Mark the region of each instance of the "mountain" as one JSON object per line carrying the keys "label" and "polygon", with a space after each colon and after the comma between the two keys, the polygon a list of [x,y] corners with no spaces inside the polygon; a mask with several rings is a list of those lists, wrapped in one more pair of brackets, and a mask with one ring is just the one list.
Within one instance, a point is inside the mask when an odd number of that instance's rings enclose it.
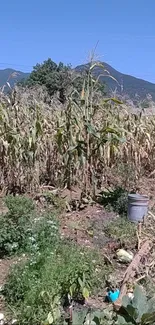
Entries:
{"label": "mountain", "polygon": [[19,71],[17,71],[13,69],[7,68],[9,69],[0,70],[0,87],[4,87],[2,86],[6,85],[6,82],[9,82],[10,86],[12,87],[18,82],[24,79],[28,78],[29,74],[30,73],[26,73]]}
{"label": "mountain", "polygon": [[[133,99],[138,96],[140,99],[144,99],[149,94],[151,95],[153,100],[155,100],[155,84],[129,75],[124,74],[116,70],[108,64],[104,62],[102,62],[103,66],[104,66],[105,70],[107,70],[111,76],[117,80],[117,82],[113,80],[109,77],[107,76],[103,76],[103,74],[105,75],[103,68],[99,67],[95,67],[93,71],[95,76],[100,76],[99,80],[107,85],[105,90],[112,90],[114,91],[117,87],[117,92],[122,94],[123,95],[127,95],[131,98]],[[85,65],[83,65],[77,66],[75,70],[78,72],[82,72],[88,68],[89,64]]]}
{"label": "mountain", "polygon": [[[100,76],[100,81],[106,84],[105,88],[107,92],[113,91],[117,89],[117,93],[119,93],[123,95],[127,95],[132,99],[136,98],[143,99],[149,94],[151,95],[153,100],[155,101],[155,84],[129,75],[124,74],[116,70],[108,64],[104,62],[102,63],[104,67],[107,70],[111,76],[117,80],[117,82],[112,79],[109,77],[105,76],[105,74],[103,68],[99,67],[95,67],[94,71],[94,75],[97,77]],[[2,87],[8,81],[12,88],[17,82],[18,82],[29,77],[29,73],[26,73],[12,69],[3,69],[5,70],[0,70],[0,87]],[[79,72],[83,72],[84,70],[88,69],[89,64],[84,65],[76,66],[75,71]]]}

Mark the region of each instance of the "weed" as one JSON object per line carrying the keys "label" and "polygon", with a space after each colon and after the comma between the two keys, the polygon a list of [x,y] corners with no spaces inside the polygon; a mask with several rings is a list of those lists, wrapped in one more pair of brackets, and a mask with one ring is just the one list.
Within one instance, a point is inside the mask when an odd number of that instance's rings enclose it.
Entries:
{"label": "weed", "polygon": [[7,207],[9,211],[6,217],[8,217],[12,219],[13,221],[17,221],[17,223],[19,219],[27,217],[25,218],[28,220],[31,214],[35,209],[35,206],[32,199],[22,196],[13,196],[9,195],[5,198],[5,202]]}
{"label": "weed", "polygon": [[52,206],[52,208],[54,208],[58,214],[62,212],[63,211],[65,207],[65,203],[64,199],[63,199],[56,194],[51,193],[53,192],[48,191],[48,192],[43,193],[43,196],[45,200],[45,205],[48,209],[49,208]]}
{"label": "weed", "polygon": [[112,308],[108,307],[102,311],[96,310],[88,310],[79,312],[75,311],[73,313],[73,325],[83,325],[81,324],[88,325],[128,325],[151,325],[155,324],[155,316],[154,299],[148,299],[142,289],[137,285],[134,291],[134,297],[131,301],[127,296],[123,297],[122,301],[122,305],[119,311],[115,312]]}
{"label": "weed", "polygon": [[129,222],[126,218],[120,217],[117,218],[109,223],[105,228],[105,232],[107,235],[108,236],[114,239],[119,240],[123,243],[130,243],[131,245],[132,240],[135,240],[136,232],[136,227],[133,223]]}
{"label": "weed", "polygon": [[100,195],[99,202],[105,206],[107,208],[112,210],[120,215],[127,215],[128,198],[128,194],[126,190],[120,187],[116,187],[113,191],[104,191],[100,193]]}
{"label": "weed", "polygon": [[4,255],[9,254],[9,255],[16,252],[20,249],[22,249],[25,241],[25,236],[27,236],[28,228],[28,224],[30,221],[31,216],[34,211],[34,206],[33,201],[27,198],[18,196],[17,197],[9,196],[8,195],[5,200],[7,207],[10,210],[4,215],[0,215],[0,255]]}
{"label": "weed", "polygon": [[45,321],[50,313],[53,315],[53,310],[56,306],[52,304],[57,298],[57,305],[64,304],[67,297],[70,295],[72,299],[78,299],[83,296],[87,297],[93,289],[104,285],[106,273],[111,270],[105,266],[104,263],[98,254],[86,250],[78,247],[76,245],[60,240],[60,242],[55,243],[41,252],[35,253],[30,260],[15,267],[9,276],[8,281],[4,288],[4,293],[6,301],[8,302],[12,309],[16,310],[16,315],[20,321],[20,324],[28,323],[31,324],[37,324]]}
{"label": "weed", "polygon": [[30,253],[40,252],[44,251],[47,247],[50,247],[56,243],[59,239],[59,231],[58,222],[56,218],[51,213],[47,212],[43,214],[39,215],[39,217],[33,218],[30,225],[29,223],[29,227],[28,232],[26,235],[24,242],[25,242],[25,246],[24,250]]}
{"label": "weed", "polygon": [[35,207],[32,200],[27,198],[18,196],[17,197],[9,196],[5,199],[7,207],[10,210],[4,215],[0,215],[0,254],[1,256],[24,252],[31,253],[40,250],[44,250],[47,246],[52,244],[56,240],[58,233],[58,223],[51,213],[47,213],[40,215],[35,211]]}

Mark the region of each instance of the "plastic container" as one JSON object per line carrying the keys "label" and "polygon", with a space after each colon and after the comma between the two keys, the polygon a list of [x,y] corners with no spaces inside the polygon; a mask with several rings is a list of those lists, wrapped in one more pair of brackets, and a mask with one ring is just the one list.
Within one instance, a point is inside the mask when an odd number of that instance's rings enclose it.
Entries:
{"label": "plastic container", "polygon": [[120,290],[118,289],[114,290],[116,291],[108,291],[107,296],[106,296],[108,300],[108,301],[113,303],[114,302],[118,299],[120,294]]}
{"label": "plastic container", "polygon": [[147,216],[148,210],[149,199],[148,196],[144,195],[136,194],[129,194],[128,197],[128,218],[130,221],[135,223],[142,222],[145,216]]}

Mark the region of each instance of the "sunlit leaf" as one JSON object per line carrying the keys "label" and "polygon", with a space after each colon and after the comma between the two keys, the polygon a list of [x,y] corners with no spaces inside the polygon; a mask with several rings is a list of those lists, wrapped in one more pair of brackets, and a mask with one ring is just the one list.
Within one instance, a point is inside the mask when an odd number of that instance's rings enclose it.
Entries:
{"label": "sunlit leaf", "polygon": [[53,324],[54,320],[54,319],[51,312],[50,311],[47,318],[48,324]]}
{"label": "sunlit leaf", "polygon": [[82,293],[83,293],[83,297],[86,299],[90,298],[89,297],[89,292],[87,288],[85,287],[84,286]]}

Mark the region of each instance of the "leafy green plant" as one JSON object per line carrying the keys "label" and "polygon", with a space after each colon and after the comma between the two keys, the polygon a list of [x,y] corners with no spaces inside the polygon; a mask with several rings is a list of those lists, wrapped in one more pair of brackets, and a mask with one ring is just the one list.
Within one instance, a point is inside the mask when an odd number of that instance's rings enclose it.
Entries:
{"label": "leafy green plant", "polygon": [[104,230],[107,236],[108,236],[114,239],[119,240],[126,243],[131,243],[132,240],[135,241],[136,235],[136,226],[127,220],[127,218],[121,217],[117,217],[117,218],[111,221],[105,226]]}
{"label": "leafy green plant", "polygon": [[132,301],[127,297],[123,297],[123,304],[121,309],[117,316],[117,319],[116,324],[120,325],[124,325],[128,324],[133,325],[147,325],[151,324],[153,325],[155,322],[155,299],[153,298],[148,300],[144,292],[143,291],[140,286],[136,286],[136,287],[134,291],[134,297]]}
{"label": "leafy green plant", "polygon": [[11,196],[7,196],[5,200],[6,205],[8,209],[8,212],[4,215],[0,215],[0,253],[1,255],[6,254],[11,254],[21,249],[21,251],[25,243],[25,237],[28,236],[28,225],[30,224],[30,220],[34,211],[35,208],[32,200],[25,197],[21,197],[19,196],[15,197]]}
{"label": "leafy green plant", "polygon": [[49,208],[47,207],[51,208],[51,206],[56,210],[57,214],[62,212],[64,210],[65,206],[65,202],[57,193],[55,194],[49,191],[48,192],[44,192],[43,194],[43,198],[44,198],[46,203],[45,204],[46,207]]}
{"label": "leafy green plant", "polygon": [[128,325],[147,325],[151,324],[151,325],[155,324],[155,298],[148,299],[143,291],[140,286],[136,286],[134,293],[134,297],[132,301],[129,297],[125,296],[122,301],[122,306],[120,310],[115,313],[112,307],[108,307],[102,311],[98,310],[94,311],[89,309],[80,311],[73,311],[73,325],[79,324],[80,325]]}
{"label": "leafy green plant", "polygon": [[29,218],[32,212],[33,211],[35,210],[35,206],[33,200],[24,196],[17,196],[8,195],[5,199],[5,203],[9,211],[7,215],[9,217],[13,220],[17,220],[23,217]]}
{"label": "leafy green plant", "polygon": [[113,190],[104,191],[100,193],[99,202],[109,209],[110,208],[115,212],[119,214],[120,215],[127,215],[128,197],[128,192],[124,189],[120,187],[117,187]]}
{"label": "leafy green plant", "polygon": [[33,217],[30,224],[29,223],[29,228],[28,232],[25,237],[25,252],[31,253],[40,252],[44,251],[46,248],[51,247],[56,244],[59,240],[59,227],[58,220],[54,217],[53,213],[47,212],[45,212],[35,217],[35,214]]}
{"label": "leafy green plant", "polygon": [[8,210],[8,212],[4,215],[0,215],[0,254],[1,256],[24,252],[22,253],[30,253],[43,250],[49,245],[51,245],[57,240],[58,236],[58,222],[50,212],[42,214],[38,214],[36,210],[33,202],[31,199],[21,196],[8,196],[5,200]]}
{"label": "leafy green plant", "polygon": [[[54,243],[42,251],[35,252],[28,261],[16,266],[12,271],[4,288],[3,293],[7,302],[15,312],[22,325],[25,322],[32,324],[48,320],[47,319],[50,312],[51,318],[52,320],[53,313],[58,312],[59,304],[54,303],[55,299],[63,305],[68,294],[72,295],[72,300],[81,299],[83,295],[88,296],[87,290],[91,291],[104,285],[106,275],[110,270],[104,263],[99,255],[95,252],[90,252],[70,243],[60,240],[60,242]],[[31,309],[27,307],[31,305]]]}
{"label": "leafy green plant", "polygon": [[91,308],[86,307],[81,310],[73,310],[72,319],[72,325],[108,325],[114,325],[113,311],[109,307],[104,310],[94,310]]}
{"label": "leafy green plant", "polygon": [[42,323],[45,325],[49,325],[54,323],[55,324],[58,320],[60,323],[61,313],[60,302],[60,298],[59,296],[51,297],[49,293],[45,291],[41,292],[41,297],[42,297],[45,304],[49,304],[50,302],[50,310],[47,316],[47,319]]}

